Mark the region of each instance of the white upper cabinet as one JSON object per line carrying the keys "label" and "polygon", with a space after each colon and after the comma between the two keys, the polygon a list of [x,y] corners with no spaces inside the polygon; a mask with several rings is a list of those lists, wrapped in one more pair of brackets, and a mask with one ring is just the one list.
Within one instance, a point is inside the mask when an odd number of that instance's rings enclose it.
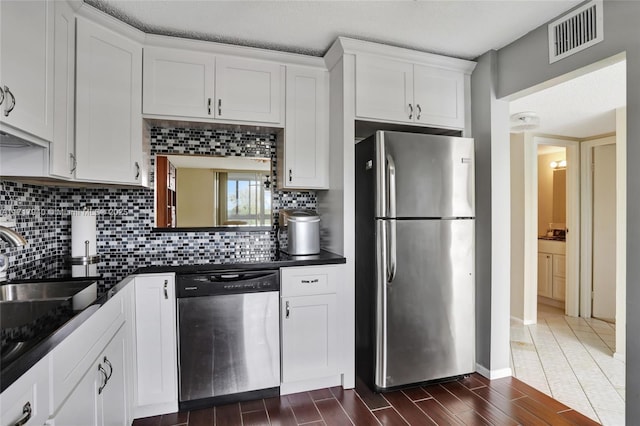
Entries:
{"label": "white upper cabinet", "polygon": [[142,175],[142,131],[143,127],[141,114],[142,90],[142,48],[140,44],[99,25],[77,17],[76,103],[76,155],[77,161],[76,178],[81,180],[117,183],[140,184]]}
{"label": "white upper cabinet", "polygon": [[20,130],[47,141],[51,141],[53,134],[53,67],[54,1],[0,1],[0,89],[0,123],[12,126],[3,130],[22,136]]}
{"label": "white upper cabinet", "polygon": [[143,103],[143,113],[152,114],[207,118],[213,118],[214,82],[214,74],[215,58],[212,54],[184,50],[154,47],[145,47],[144,52]]}
{"label": "white upper cabinet", "polygon": [[329,181],[328,98],[329,84],[327,71],[301,67],[288,66],[286,73],[286,120],[284,145],[279,146],[279,154],[284,156],[284,164],[279,165],[279,187],[283,189],[328,189]]}
{"label": "white upper cabinet", "polygon": [[366,54],[361,54],[356,57],[356,117],[381,121],[400,122],[429,126],[461,129],[465,128],[465,73],[461,71],[415,63]]}
{"label": "white upper cabinet", "polygon": [[73,9],[67,1],[55,1],[54,64],[54,88],[55,96],[54,107],[55,111],[53,140],[50,149],[50,174],[59,177],[69,179],[74,177],[75,167],[74,107],[75,71],[75,18]]}
{"label": "white upper cabinet", "polygon": [[411,110],[413,103],[413,64],[385,59],[384,58],[364,55],[358,55],[356,65],[356,115],[362,117],[382,120],[403,121],[413,121]]}
{"label": "white upper cabinet", "polygon": [[217,119],[272,123],[278,124],[282,121],[281,112],[282,95],[281,90],[284,78],[284,66],[276,63],[233,57],[218,56],[216,60],[216,70],[215,87],[216,99],[214,108]]}
{"label": "white upper cabinet", "polygon": [[414,82],[415,122],[445,127],[464,128],[465,123],[464,118],[464,73],[431,67],[414,65]]}

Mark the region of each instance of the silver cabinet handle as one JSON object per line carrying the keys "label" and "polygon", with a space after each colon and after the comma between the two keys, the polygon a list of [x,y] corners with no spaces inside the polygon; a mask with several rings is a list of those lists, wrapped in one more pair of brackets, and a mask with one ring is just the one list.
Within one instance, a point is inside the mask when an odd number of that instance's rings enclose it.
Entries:
{"label": "silver cabinet handle", "polygon": [[1,86],[0,89],[0,105],[4,102],[5,96],[4,91]]}
{"label": "silver cabinet handle", "polygon": [[27,402],[23,407],[23,413],[21,417],[15,422],[14,426],[22,426],[26,424],[30,419],[32,415],[32,408],[30,402]]}
{"label": "silver cabinet handle", "polygon": [[292,180],[292,169],[289,169],[289,182],[293,181]]}
{"label": "silver cabinet handle", "polygon": [[104,356],[103,361],[109,368],[109,372],[107,377],[107,381],[110,380],[111,377],[113,373],[113,367],[112,365],[106,356]]}
{"label": "silver cabinet handle", "polygon": [[287,301],[285,303],[285,317],[287,320],[290,316],[290,303],[291,302]]}
{"label": "silver cabinet handle", "polygon": [[302,284],[306,284],[317,283],[319,282],[319,279],[308,280],[302,279],[301,282]]}
{"label": "silver cabinet handle", "polygon": [[220,116],[222,113],[222,100],[220,99],[218,99],[218,115]]}
{"label": "silver cabinet handle", "polygon": [[138,162],[135,162],[136,172],[135,179],[137,180],[140,176],[140,166]]}
{"label": "silver cabinet handle", "polygon": [[409,106],[410,113],[409,114],[409,119],[412,119],[413,117],[413,107],[411,103],[407,106]]}
{"label": "silver cabinet handle", "polygon": [[416,107],[418,112],[416,118],[418,120],[420,120],[421,116],[421,112],[422,112],[421,108],[419,104],[416,104]]}
{"label": "silver cabinet handle", "polygon": [[6,96],[7,95],[11,97],[11,106],[9,107],[5,106],[4,116],[7,117],[12,112],[15,107],[16,103],[16,101],[15,97],[7,86],[5,84],[4,88],[4,92]]}
{"label": "silver cabinet handle", "polygon": [[164,284],[163,288],[164,292],[164,298],[167,299],[168,299],[168,280],[164,280]]}
{"label": "silver cabinet handle", "polygon": [[69,154],[69,155],[72,162],[72,166],[70,170],[70,174],[72,174],[76,171],[77,165],[77,160],[74,154],[72,153]]}
{"label": "silver cabinet handle", "polygon": [[207,107],[208,115],[211,115],[212,99],[213,98],[208,98]]}
{"label": "silver cabinet handle", "polygon": [[102,366],[102,364],[99,364],[98,367],[99,372],[102,374],[103,378],[103,384],[99,387],[98,392],[100,395],[106,386],[108,381],[108,376],[105,370]]}

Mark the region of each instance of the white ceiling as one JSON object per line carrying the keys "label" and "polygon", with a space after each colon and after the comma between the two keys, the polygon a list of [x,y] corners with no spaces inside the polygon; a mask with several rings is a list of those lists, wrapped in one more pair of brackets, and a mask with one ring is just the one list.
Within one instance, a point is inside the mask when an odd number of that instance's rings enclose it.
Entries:
{"label": "white ceiling", "polygon": [[478,0],[374,1],[370,0],[350,1],[313,1],[301,0],[279,1],[211,1],[179,0],[161,1],[139,0],[84,0],[88,3],[148,33],[172,35],[318,56],[322,56],[339,35],[472,60],[491,49],[499,49],[580,3],[580,0],[508,0],[492,1]]}
{"label": "white ceiling", "polygon": [[510,107],[510,114],[526,111],[536,112],[540,118],[540,126],[535,132],[540,133],[578,138],[586,138],[615,132],[615,109],[626,105],[626,60],[617,63],[511,102]]}

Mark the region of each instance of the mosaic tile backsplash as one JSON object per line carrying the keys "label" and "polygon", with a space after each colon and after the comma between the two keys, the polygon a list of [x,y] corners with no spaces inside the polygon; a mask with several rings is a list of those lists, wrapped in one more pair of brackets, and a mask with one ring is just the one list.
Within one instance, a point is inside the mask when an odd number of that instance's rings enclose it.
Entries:
{"label": "mosaic tile backsplash", "polygon": [[[202,232],[151,232],[154,225],[154,190],[145,188],[71,188],[33,185],[0,180],[0,216],[12,216],[17,222],[16,228],[29,242],[28,247],[10,248],[0,239],[0,253],[8,254],[10,265],[8,279],[25,279],[70,272],[66,261],[71,251],[71,223],[69,211],[87,209],[97,211],[97,248],[102,260],[98,266],[98,273],[104,278],[98,291],[102,292],[142,266],[269,261],[276,250],[276,231],[248,232],[244,231]],[[151,139],[151,170],[155,169],[155,154],[188,154],[260,157],[270,157],[272,161],[272,182],[276,182],[277,169],[276,158],[276,135],[212,129],[151,127],[150,131]],[[273,223],[277,223],[277,212],[283,208],[317,208],[315,192],[272,191],[272,193]]]}

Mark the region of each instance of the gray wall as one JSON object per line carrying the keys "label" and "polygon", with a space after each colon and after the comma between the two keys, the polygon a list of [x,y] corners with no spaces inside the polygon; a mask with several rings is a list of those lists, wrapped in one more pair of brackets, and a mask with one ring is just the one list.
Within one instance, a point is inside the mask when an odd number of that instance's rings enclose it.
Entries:
{"label": "gray wall", "polygon": [[[497,72],[499,97],[508,96],[544,82],[574,71],[622,52],[626,52],[627,66],[627,111],[629,119],[627,126],[627,183],[627,313],[626,390],[626,424],[635,424],[640,417],[640,366],[640,339],[636,338],[634,331],[640,329],[640,288],[637,282],[640,277],[640,264],[637,260],[640,248],[640,168],[635,166],[640,160],[640,122],[637,118],[640,114],[640,2],[604,0],[604,41],[572,56],[552,64],[548,64],[548,45],[546,24],[498,51],[498,63]],[[483,101],[483,105],[474,103],[474,108],[488,108],[489,104]]]}

